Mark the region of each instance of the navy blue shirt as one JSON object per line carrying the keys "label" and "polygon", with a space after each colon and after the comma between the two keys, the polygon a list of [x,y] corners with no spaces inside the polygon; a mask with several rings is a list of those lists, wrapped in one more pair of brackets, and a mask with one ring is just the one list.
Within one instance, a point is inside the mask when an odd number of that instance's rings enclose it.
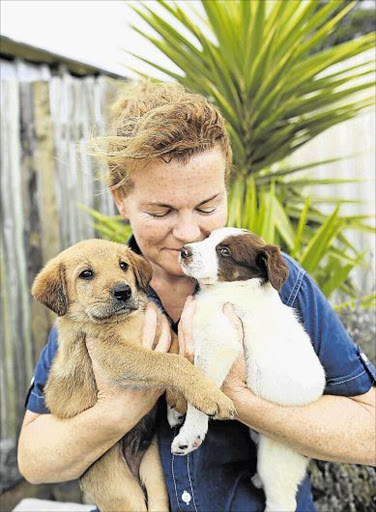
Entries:
{"label": "navy blue shirt", "polygon": [[[262,512],[265,507],[265,496],[263,491],[255,488],[250,480],[256,469],[256,447],[250,438],[248,428],[237,421],[210,421],[209,430],[204,442],[199,449],[185,456],[172,456],[170,447],[173,439],[178,432],[178,428],[172,429],[168,425],[164,400],[160,403],[158,418],[158,431],[160,451],[172,512]],[[296,309],[313,344],[315,350],[325,370],[326,380],[325,394],[352,396],[364,394],[376,383],[376,369],[357,345],[351,339],[324,296],[303,268],[289,256],[283,255],[289,267],[289,276],[279,295],[283,303]],[[51,365],[57,350],[57,331],[55,325],[51,331],[47,343],[40,356],[26,402],[26,407],[33,412],[43,414],[49,413],[44,401],[43,391]],[[297,512],[312,512],[316,511],[313,500],[307,475],[299,489],[297,497]],[[149,287],[148,296],[163,309],[160,300],[153,289]],[[133,236],[129,244],[135,251],[139,252]],[[172,323],[175,330],[178,326]]]}

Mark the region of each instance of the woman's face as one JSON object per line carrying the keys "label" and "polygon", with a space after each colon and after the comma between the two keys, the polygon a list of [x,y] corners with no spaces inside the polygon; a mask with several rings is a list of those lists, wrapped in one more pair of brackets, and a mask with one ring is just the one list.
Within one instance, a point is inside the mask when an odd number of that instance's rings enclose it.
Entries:
{"label": "woman's face", "polygon": [[185,164],[172,160],[169,164],[157,158],[140,172],[134,172],[131,178],[134,186],[125,199],[114,193],[114,199],[121,214],[129,219],[134,234],[143,256],[152,264],[155,277],[169,275],[184,276],[178,261],[179,251],[186,243],[204,240],[215,229],[225,226],[227,219],[227,198],[225,186],[225,158],[219,149],[213,149],[193,157]]}

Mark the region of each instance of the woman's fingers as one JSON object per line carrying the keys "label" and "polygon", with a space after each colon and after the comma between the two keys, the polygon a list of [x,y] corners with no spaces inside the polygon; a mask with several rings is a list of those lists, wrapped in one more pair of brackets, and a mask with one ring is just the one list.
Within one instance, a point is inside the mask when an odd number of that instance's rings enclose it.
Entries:
{"label": "woman's fingers", "polygon": [[195,310],[196,306],[196,302],[192,296],[189,296],[186,301],[183,310],[180,320],[178,329],[179,345],[179,353],[185,357],[191,362],[193,363],[194,359],[195,346],[194,345],[192,323]]}
{"label": "woman's fingers", "polygon": [[158,313],[156,308],[153,304],[149,303],[147,306],[145,313],[144,321],[143,336],[142,343],[144,347],[149,349],[153,349],[156,333],[158,321]]}
{"label": "woman's fingers", "polygon": [[239,340],[243,341],[244,334],[242,321],[241,320],[236,313],[234,307],[231,303],[227,302],[228,303],[225,303],[222,309],[224,314],[228,317],[231,323],[235,328],[237,332]]}
{"label": "woman's fingers", "polygon": [[236,313],[234,307],[231,303],[227,302],[222,308],[223,312],[236,330],[240,346],[240,352],[233,365],[222,386],[222,390],[231,397],[233,392],[239,389],[243,389],[246,385],[247,374],[246,365],[244,345],[244,334],[243,325],[241,320]]}
{"label": "woman's fingers", "polygon": [[143,334],[143,338],[142,343],[144,347],[153,350],[153,349],[157,352],[168,352],[171,344],[171,336],[170,325],[165,315],[159,312],[154,304],[150,303],[146,307]]}
{"label": "woman's fingers", "polygon": [[170,325],[165,315],[161,314],[160,325],[160,334],[155,349],[156,352],[161,352],[166,353],[169,351],[171,344],[171,332]]}

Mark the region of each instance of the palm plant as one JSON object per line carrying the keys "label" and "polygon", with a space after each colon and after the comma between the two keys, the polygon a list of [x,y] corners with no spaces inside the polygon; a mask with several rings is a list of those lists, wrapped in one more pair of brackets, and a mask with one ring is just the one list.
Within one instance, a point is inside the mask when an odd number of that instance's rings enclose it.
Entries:
{"label": "palm plant", "polygon": [[[175,3],[157,0],[161,11],[174,19],[170,23],[145,2],[129,5],[156,32],[155,36],[146,34],[136,26],[132,27],[160,50],[181,70],[182,74],[175,73],[139,55],[134,56],[195,92],[205,95],[218,105],[225,117],[234,152],[234,170],[230,196],[229,224],[252,228],[270,242],[276,241],[292,253],[311,271],[314,260],[316,277],[330,273],[331,281],[353,297],[355,293],[348,278],[349,268],[359,264],[361,257],[343,233],[343,227],[373,231],[365,222],[370,216],[340,217],[338,207],[330,217],[320,212],[316,197],[306,203],[304,190],[307,185],[332,184],[358,180],[320,179],[299,178],[298,173],[311,167],[332,163],[333,159],[296,167],[285,166],[286,157],[330,127],[353,117],[362,110],[374,104],[374,93],[360,100],[353,95],[374,86],[372,60],[354,65],[347,60],[375,46],[375,32],[321,51],[317,51],[356,2],[341,0],[320,4],[315,0],[298,1],[238,0],[227,1],[215,0],[201,2],[205,17],[199,15],[206,31],[200,29],[192,19],[192,3]],[[309,244],[313,237],[325,236],[328,223],[336,226],[327,243]],[[330,198],[329,203],[340,205],[341,198]],[[326,294],[330,295],[335,286],[327,285]],[[332,67],[342,63],[341,70]],[[148,76],[134,69],[142,77]],[[339,273],[333,277],[335,267]],[[316,247],[322,248],[315,254]]]}
{"label": "palm plant", "polygon": [[[373,73],[369,66],[373,60],[364,64],[344,67],[341,71],[321,74],[331,66],[340,63],[373,47],[375,38],[373,33],[317,53],[312,53],[317,45],[325,39],[356,2],[348,4],[341,0],[321,5],[315,0],[295,1],[236,0],[229,2],[217,0],[201,3],[207,17],[204,21],[211,33],[211,37],[205,36],[179,4],[168,3],[164,0],[157,0],[158,4],[170,14],[191,35],[189,39],[149,7],[146,1],[131,6],[158,34],[159,38],[145,34],[136,25],[132,28],[152,43],[177,65],[184,74],[180,75],[138,55],[131,54],[181,83],[189,89],[207,96],[217,103],[226,119],[234,147],[235,170],[238,178],[254,173],[257,177],[273,164],[280,161],[317,135],[330,127],[354,116],[362,109],[374,103],[374,95],[345,105],[339,103],[350,96],[374,85],[374,80],[353,86],[354,79]],[[340,5],[342,9],[331,20],[325,21]],[[135,70],[139,75],[147,76]]]}

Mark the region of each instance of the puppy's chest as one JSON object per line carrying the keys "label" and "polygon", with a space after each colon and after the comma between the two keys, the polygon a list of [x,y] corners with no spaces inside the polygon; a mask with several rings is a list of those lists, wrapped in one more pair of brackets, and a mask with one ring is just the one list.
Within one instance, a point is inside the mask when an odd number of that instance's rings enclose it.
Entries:
{"label": "puppy's chest", "polygon": [[[193,333],[196,345],[202,343],[208,344],[215,339],[217,344],[225,345],[232,344],[235,332],[228,317],[224,313],[223,309],[225,304],[229,301],[233,306],[238,316],[241,317],[244,313],[243,308],[238,304],[242,301],[235,300],[235,297],[230,298],[221,294],[210,292],[199,292],[196,299],[196,305],[195,314],[193,320]],[[251,318],[255,315],[251,310],[247,316]]]}
{"label": "puppy's chest", "polygon": [[142,335],[144,320],[144,314],[138,314],[131,318],[128,318],[123,321],[118,323],[100,324],[88,324],[85,328],[85,333],[87,337],[99,340],[104,344],[119,343],[123,343],[135,345],[140,345],[142,341]]}
{"label": "puppy's chest", "polygon": [[281,327],[281,317],[284,313],[284,307],[279,298],[277,292],[266,290],[266,293],[256,292],[245,286],[229,286],[220,290],[212,289],[200,291],[197,295],[197,301],[196,310],[193,322],[193,332],[196,345],[211,343],[210,339],[215,339],[217,344],[229,346],[234,343],[234,338],[239,339],[233,323],[223,311],[225,304],[230,303],[241,321],[245,336],[244,342],[252,351],[263,350],[265,334],[267,333],[269,339],[278,338],[278,323]]}
{"label": "puppy's chest", "polygon": [[231,292],[226,290],[219,292],[214,291],[207,291],[199,292],[196,297],[196,307],[194,321],[197,328],[203,328],[211,326],[214,328],[218,328],[218,322],[222,317],[227,318],[224,314],[223,309],[226,303],[230,303],[233,307],[237,315],[241,318],[246,317],[251,320],[260,317],[260,305],[244,293],[237,293],[231,290]]}

